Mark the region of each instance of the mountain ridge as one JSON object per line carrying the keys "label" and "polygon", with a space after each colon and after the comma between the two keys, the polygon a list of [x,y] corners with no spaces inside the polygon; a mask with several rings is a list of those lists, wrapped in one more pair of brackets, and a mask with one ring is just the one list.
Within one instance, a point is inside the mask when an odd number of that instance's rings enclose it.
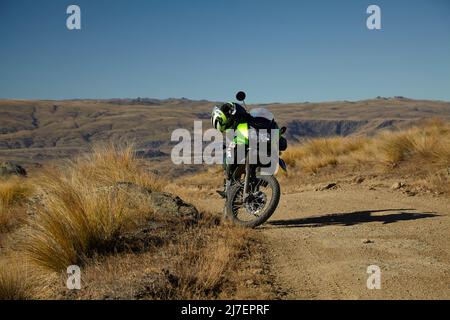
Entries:
{"label": "mountain ridge", "polygon": [[[172,144],[170,140],[171,132],[177,128],[185,128],[192,131],[194,120],[203,120],[203,129],[210,128],[209,113],[213,105],[218,103],[205,100],[135,98],[101,100],[97,99],[57,100],[0,100],[0,160],[19,159],[26,162],[39,162],[56,158],[70,157],[78,151],[86,150],[95,143],[107,141],[134,141],[138,150],[147,150],[142,153],[157,157],[169,154]],[[380,130],[403,128],[429,118],[437,118],[450,121],[450,102],[423,100],[415,100],[402,97],[380,98],[357,101],[341,101],[317,103],[310,102],[294,103],[279,103],[248,105],[249,109],[260,106],[267,108],[274,113],[276,119],[280,126],[288,126],[287,138],[293,142],[307,138],[337,135],[372,135]]]}

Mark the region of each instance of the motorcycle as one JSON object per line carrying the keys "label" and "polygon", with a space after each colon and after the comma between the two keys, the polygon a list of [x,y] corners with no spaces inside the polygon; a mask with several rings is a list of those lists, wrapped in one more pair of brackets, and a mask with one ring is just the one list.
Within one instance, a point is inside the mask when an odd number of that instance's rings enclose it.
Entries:
{"label": "motorcycle", "polygon": [[[280,198],[280,186],[273,173],[269,174],[262,174],[263,168],[266,166],[260,163],[253,164],[249,161],[251,153],[255,152],[247,141],[245,147],[245,161],[238,164],[232,175],[230,186],[227,190],[225,204],[224,213],[225,219],[245,227],[254,228],[264,223],[270,218],[277,208]],[[286,126],[279,129],[271,112],[263,108],[257,108],[249,112],[253,119],[260,119],[259,123],[267,124],[258,127],[255,131],[259,133],[259,129],[274,129],[278,134],[267,139],[279,139],[279,156],[287,147],[287,142],[283,135],[286,133]],[[236,99],[245,105],[246,94],[241,91],[236,95]],[[286,165],[281,157],[277,157],[279,167],[286,171]],[[249,134],[243,131],[242,135]],[[240,130],[241,124],[236,130]]]}

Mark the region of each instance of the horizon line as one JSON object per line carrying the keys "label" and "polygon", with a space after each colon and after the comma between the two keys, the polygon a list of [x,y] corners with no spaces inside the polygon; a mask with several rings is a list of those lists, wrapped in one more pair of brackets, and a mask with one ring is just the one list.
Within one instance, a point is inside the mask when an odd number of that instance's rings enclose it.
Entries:
{"label": "horizon line", "polygon": [[[95,98],[64,98],[60,99],[50,98],[6,98],[0,97],[0,101],[9,101],[7,100],[16,101],[102,101],[125,100],[136,100],[140,99],[145,101],[146,100],[169,101],[169,100],[209,102],[220,102],[220,101],[205,99],[198,99],[182,97],[155,98],[151,97],[127,97]],[[386,97],[382,96],[378,96],[370,98],[354,99],[346,99],[324,100],[317,101],[309,100],[299,101],[301,100],[293,101],[283,101],[261,102],[253,102],[247,104],[251,105],[260,105],[283,104],[293,104],[298,103],[302,104],[315,103],[349,102],[351,102],[374,100],[403,100],[426,101],[450,103],[450,100],[427,98],[411,98],[399,95],[400,96],[392,96]]]}

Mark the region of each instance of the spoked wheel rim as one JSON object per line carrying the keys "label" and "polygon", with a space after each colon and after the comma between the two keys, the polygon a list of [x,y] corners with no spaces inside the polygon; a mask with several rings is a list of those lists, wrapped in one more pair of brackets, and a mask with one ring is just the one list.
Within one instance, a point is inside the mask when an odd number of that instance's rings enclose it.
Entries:
{"label": "spoked wheel rim", "polygon": [[236,219],[242,222],[249,222],[260,218],[268,208],[270,203],[273,196],[273,191],[269,184],[265,181],[261,179],[257,179],[255,185],[251,187],[252,192],[250,192],[246,200],[244,202],[243,195],[243,185],[240,186],[234,197],[232,201],[233,214]]}

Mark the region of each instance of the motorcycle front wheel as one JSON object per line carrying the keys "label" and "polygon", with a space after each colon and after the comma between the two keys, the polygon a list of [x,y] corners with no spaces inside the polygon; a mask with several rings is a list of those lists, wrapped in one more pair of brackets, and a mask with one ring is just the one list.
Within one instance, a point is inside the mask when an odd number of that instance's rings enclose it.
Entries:
{"label": "motorcycle front wheel", "polygon": [[245,227],[254,228],[266,222],[274,212],[278,205],[280,197],[280,187],[278,182],[274,176],[257,176],[250,189],[251,189],[246,200],[243,199],[243,189],[244,187],[242,183],[237,183],[230,187],[225,206],[225,213],[230,220],[235,223]]}

